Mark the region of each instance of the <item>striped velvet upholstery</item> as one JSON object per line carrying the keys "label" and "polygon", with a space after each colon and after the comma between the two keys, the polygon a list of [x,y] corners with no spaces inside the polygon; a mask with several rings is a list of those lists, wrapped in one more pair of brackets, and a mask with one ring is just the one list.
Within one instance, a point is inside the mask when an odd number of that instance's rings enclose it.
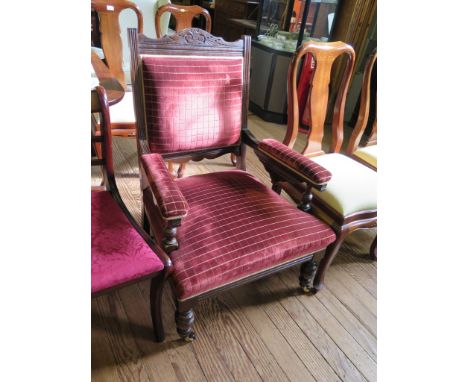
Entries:
{"label": "striped velvet upholstery", "polygon": [[240,139],[241,122],[243,57],[223,57],[169,56],[142,56],[142,69],[144,89],[144,100],[149,149],[153,152],[167,153],[228,146],[238,143]]}
{"label": "striped velvet upholstery", "polygon": [[273,139],[265,139],[259,142],[258,149],[275,159],[284,165],[302,174],[316,184],[325,184],[332,178],[332,174],[325,168],[314,162],[314,161],[291,149],[287,146]]}
{"label": "striped velvet upholstery", "polygon": [[313,216],[299,210],[247,173],[233,170],[194,176],[176,180],[189,205],[189,212],[178,231],[179,249],[171,253],[174,269],[173,279],[175,283],[178,299],[183,300],[231,282],[274,267],[324,248],[336,238],[331,228]]}

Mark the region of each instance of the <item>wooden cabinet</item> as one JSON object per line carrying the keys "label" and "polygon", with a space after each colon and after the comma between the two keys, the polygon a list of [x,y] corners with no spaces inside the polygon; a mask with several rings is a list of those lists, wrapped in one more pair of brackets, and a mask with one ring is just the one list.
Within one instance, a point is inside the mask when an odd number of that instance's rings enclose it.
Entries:
{"label": "wooden cabinet", "polygon": [[256,21],[258,13],[258,9],[259,1],[255,0],[216,0],[215,7],[214,24],[213,33],[214,35],[223,37],[226,41],[235,41],[245,34],[250,35],[254,34],[256,25]]}

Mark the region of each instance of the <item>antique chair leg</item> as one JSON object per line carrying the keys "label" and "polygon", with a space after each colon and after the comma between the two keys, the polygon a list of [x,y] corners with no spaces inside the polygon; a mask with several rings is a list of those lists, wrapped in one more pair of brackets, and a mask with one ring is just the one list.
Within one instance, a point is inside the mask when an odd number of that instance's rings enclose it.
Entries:
{"label": "antique chair leg", "polygon": [[376,236],[370,248],[370,256],[372,260],[377,260],[377,236]]}
{"label": "antique chair leg", "polygon": [[321,260],[319,264],[318,269],[314,279],[313,289],[312,293],[316,293],[321,290],[324,286],[324,282],[325,274],[337,254],[346,235],[343,231],[337,235],[337,238],[335,242],[329,245],[326,249],[324,256]]}
{"label": "antique chair leg", "polygon": [[300,286],[305,293],[309,293],[311,291],[313,284],[314,277],[317,270],[317,262],[313,260],[313,257],[312,259],[302,264],[300,269],[300,273],[299,280]]}
{"label": "antique chair leg", "polygon": [[233,153],[231,153],[230,156],[232,165],[235,166],[236,166],[237,162],[237,158],[235,154]]}
{"label": "antique chair leg", "polygon": [[193,310],[192,308],[185,311],[181,311],[177,310],[175,314],[176,325],[177,327],[177,331],[180,336],[184,341],[188,342],[192,342],[196,338],[195,333],[193,330],[194,319],[195,319]]}
{"label": "antique chair leg", "polygon": [[151,234],[150,229],[150,225],[149,220],[144,207],[143,206],[142,211],[143,222],[142,226],[145,232],[149,234],[149,235]]}
{"label": "antique chair leg", "polygon": [[236,157],[232,152],[231,157],[231,161],[234,156],[236,159],[236,168],[240,170],[246,171],[246,145],[244,144],[242,144],[240,148],[240,155]]}
{"label": "antique chair leg", "polygon": [[179,166],[177,173],[177,178],[181,178],[185,175],[184,174],[186,168],[187,162],[183,162],[185,163],[180,163]]}
{"label": "antique chair leg", "polygon": [[150,295],[151,311],[152,319],[154,334],[156,342],[160,342],[164,341],[165,336],[162,318],[162,298],[164,286],[164,273],[162,273],[151,280]]}

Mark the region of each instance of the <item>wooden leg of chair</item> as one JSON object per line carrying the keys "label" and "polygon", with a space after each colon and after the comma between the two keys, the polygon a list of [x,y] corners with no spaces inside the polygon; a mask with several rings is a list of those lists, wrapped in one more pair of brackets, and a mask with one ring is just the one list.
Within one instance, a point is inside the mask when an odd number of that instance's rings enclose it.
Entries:
{"label": "wooden leg of chair", "polygon": [[301,265],[299,280],[300,286],[305,293],[309,293],[311,291],[313,284],[314,277],[317,270],[317,262],[313,260],[313,257],[312,259],[306,262]]}
{"label": "wooden leg of chair", "polygon": [[317,272],[314,279],[313,288],[313,293],[320,291],[324,286],[324,282],[325,274],[331,264],[336,256],[346,235],[345,233],[341,232],[337,237],[336,241],[328,246],[325,252],[324,256],[321,260],[319,264]]}
{"label": "wooden leg of chair", "polygon": [[370,248],[370,256],[372,260],[377,260],[377,236],[376,236]]}
{"label": "wooden leg of chair", "polygon": [[237,162],[237,158],[235,154],[233,153],[229,154],[231,155],[231,162],[233,166],[236,166]]}
{"label": "wooden leg of chair", "polygon": [[180,163],[179,166],[177,173],[177,177],[180,178],[181,178],[185,175],[184,174],[186,167],[187,163],[186,162],[184,163]]}
{"label": "wooden leg of chair", "polygon": [[164,273],[160,272],[162,273],[151,280],[150,296],[151,310],[153,329],[156,342],[160,342],[164,341],[165,336],[162,318],[162,298],[164,286]]}
{"label": "wooden leg of chair", "polygon": [[144,207],[142,207],[142,226],[145,232],[149,234],[150,236],[150,223]]}
{"label": "wooden leg of chair", "polygon": [[[247,145],[243,144],[241,146],[241,152],[240,156],[237,156],[236,159],[236,167],[237,169],[245,171],[246,169],[246,146]],[[232,156],[234,156],[234,154],[231,154],[231,159],[232,161]]]}
{"label": "wooden leg of chair", "polygon": [[182,339],[187,342],[192,342],[196,338],[195,333],[193,329],[193,326],[195,318],[193,308],[191,308],[185,311],[181,311],[177,310],[175,316],[176,324],[178,333]]}

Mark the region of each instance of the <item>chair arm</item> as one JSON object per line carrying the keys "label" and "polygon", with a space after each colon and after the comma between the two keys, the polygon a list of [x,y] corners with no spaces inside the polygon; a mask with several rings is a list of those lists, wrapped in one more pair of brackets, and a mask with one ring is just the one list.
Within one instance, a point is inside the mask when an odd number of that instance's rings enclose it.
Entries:
{"label": "chair arm", "polygon": [[162,217],[166,220],[171,220],[180,219],[186,216],[188,212],[188,204],[177,184],[171,176],[161,155],[156,153],[149,154],[145,154],[140,157],[144,172],[145,172],[149,185],[159,207]]}
{"label": "chair arm", "polygon": [[257,149],[288,171],[292,175],[299,176],[300,180],[305,181],[315,187],[323,190],[325,187],[327,182],[331,179],[332,175],[328,170],[299,153],[293,150],[287,146],[273,139],[265,139],[260,141]]}

